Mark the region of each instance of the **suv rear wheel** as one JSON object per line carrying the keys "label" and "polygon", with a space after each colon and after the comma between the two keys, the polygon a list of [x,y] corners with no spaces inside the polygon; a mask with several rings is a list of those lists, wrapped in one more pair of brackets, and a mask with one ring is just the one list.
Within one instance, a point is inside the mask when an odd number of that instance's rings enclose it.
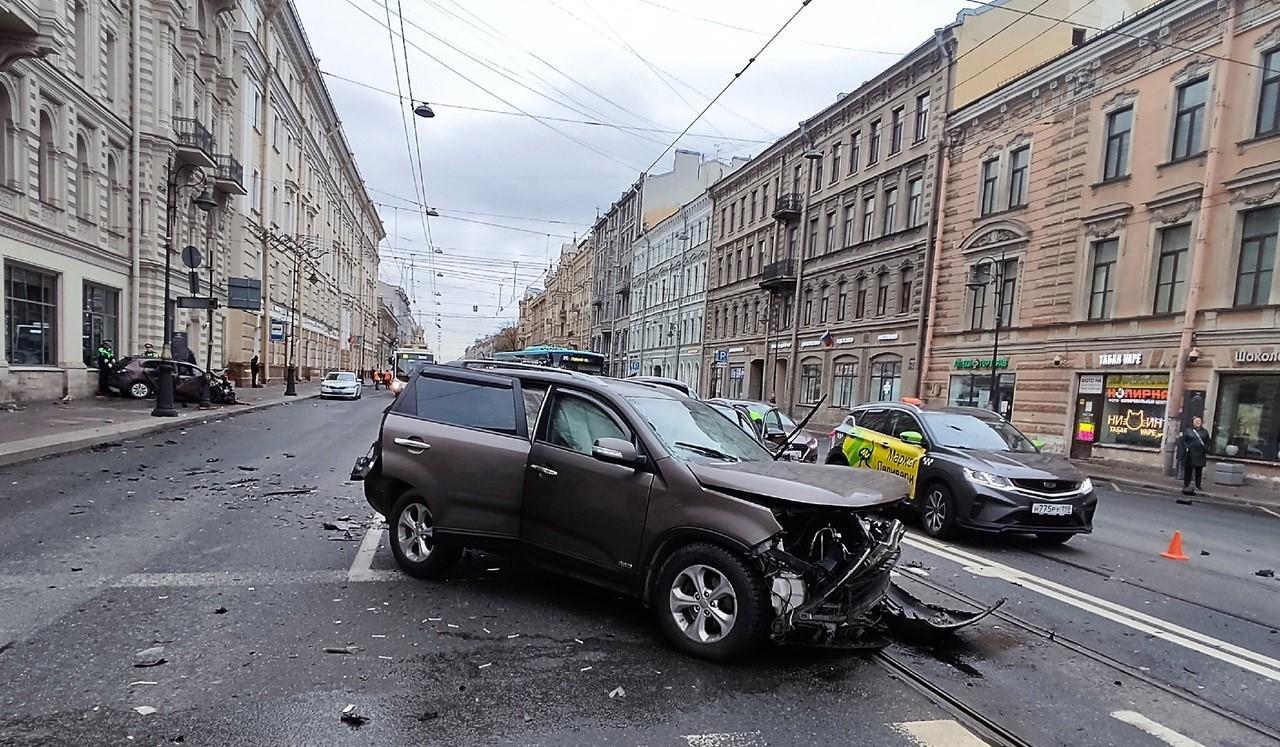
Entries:
{"label": "suv rear wheel", "polygon": [[742,656],[761,645],[767,637],[772,614],[768,587],[761,573],[738,556],[718,546],[702,543],[696,543],[680,548],[669,557],[657,575],[653,599],[659,627],[674,647],[688,654],[709,660],[726,661]]}
{"label": "suv rear wheel", "polygon": [[388,519],[390,527],[392,552],[398,564],[405,573],[417,578],[433,578],[453,567],[460,558],[462,551],[460,546],[438,542],[434,536],[434,523],[425,499],[415,491],[411,490],[403,494],[396,503]]}

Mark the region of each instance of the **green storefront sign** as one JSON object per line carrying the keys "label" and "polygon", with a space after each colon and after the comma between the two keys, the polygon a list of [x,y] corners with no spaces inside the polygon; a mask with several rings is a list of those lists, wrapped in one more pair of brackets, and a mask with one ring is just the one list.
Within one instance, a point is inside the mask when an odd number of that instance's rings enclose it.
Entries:
{"label": "green storefront sign", "polygon": [[[968,359],[956,359],[953,363],[953,368],[959,370],[992,369],[992,359],[966,358]],[[1006,369],[1010,366],[1008,358],[1002,357],[995,360],[995,367],[1001,369]]]}

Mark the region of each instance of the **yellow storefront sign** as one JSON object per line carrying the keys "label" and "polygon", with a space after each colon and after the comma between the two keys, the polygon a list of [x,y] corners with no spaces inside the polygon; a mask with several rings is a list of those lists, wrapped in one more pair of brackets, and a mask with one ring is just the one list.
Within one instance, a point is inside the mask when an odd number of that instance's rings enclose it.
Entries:
{"label": "yellow storefront sign", "polygon": [[859,428],[855,428],[844,440],[842,449],[848,464],[856,468],[866,468],[898,475],[909,481],[908,496],[915,498],[915,490],[920,461],[925,452],[923,447]]}

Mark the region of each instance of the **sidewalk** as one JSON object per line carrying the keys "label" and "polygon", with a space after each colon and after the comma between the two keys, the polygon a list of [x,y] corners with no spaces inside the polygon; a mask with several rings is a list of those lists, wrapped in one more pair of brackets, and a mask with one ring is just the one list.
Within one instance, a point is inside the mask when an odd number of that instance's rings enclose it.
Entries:
{"label": "sidewalk", "polygon": [[118,397],[94,397],[66,402],[35,402],[15,404],[0,404],[0,467],[77,450],[108,442],[121,440],[172,429],[185,428],[197,423],[218,420],[300,399],[316,397],[319,393],[319,378],[313,381],[298,383],[296,397],[284,397],[284,384],[273,384],[257,389],[237,389],[238,404],[216,406],[202,411],[195,403],[177,403],[178,416],[170,418],[154,417],[149,414],[154,406],[154,399],[135,400]]}
{"label": "sidewalk", "polygon": [[[1165,475],[1154,469],[1139,469],[1129,465],[1120,465],[1092,460],[1072,460],[1073,464],[1088,475],[1095,482],[1111,483],[1120,488],[1131,488],[1168,495],[1171,499],[1183,498],[1181,479]],[[1205,468],[1203,489],[1190,499],[1194,501],[1260,507],[1273,511],[1280,510],[1280,490],[1255,484],[1246,484],[1240,487],[1216,485],[1211,480],[1211,468]]]}

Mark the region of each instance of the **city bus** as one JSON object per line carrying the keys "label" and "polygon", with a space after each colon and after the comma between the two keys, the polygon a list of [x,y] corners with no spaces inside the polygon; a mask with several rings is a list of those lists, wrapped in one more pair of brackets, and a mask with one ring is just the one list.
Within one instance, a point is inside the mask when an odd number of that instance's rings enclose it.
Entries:
{"label": "city bus", "polygon": [[393,353],[395,377],[391,384],[393,393],[398,395],[413,374],[423,366],[435,362],[435,355],[425,349],[396,349]]}
{"label": "city bus", "polygon": [[602,375],[604,370],[604,356],[598,353],[562,347],[541,345],[543,346],[532,346],[520,351],[498,352],[493,355],[494,360],[512,362],[520,362],[566,369],[596,375]]}

